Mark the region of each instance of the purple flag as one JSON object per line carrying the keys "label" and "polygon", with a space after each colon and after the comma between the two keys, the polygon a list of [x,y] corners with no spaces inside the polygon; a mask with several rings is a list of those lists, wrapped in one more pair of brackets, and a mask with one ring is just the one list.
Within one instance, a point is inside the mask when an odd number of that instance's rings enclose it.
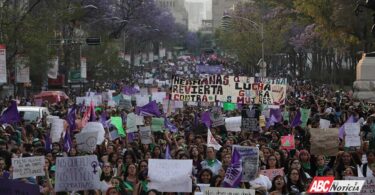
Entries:
{"label": "purple flag", "polygon": [[49,133],[45,135],[45,148],[46,152],[51,152],[52,148],[52,141]]}
{"label": "purple flag", "polygon": [[139,90],[133,87],[128,86],[124,86],[122,90],[122,93],[126,95],[133,95],[140,92],[139,91]]}
{"label": "purple flag", "polygon": [[165,128],[169,130],[171,132],[176,133],[178,130],[178,128],[170,122],[168,118],[166,116],[164,119],[164,124]]}
{"label": "purple flag", "polygon": [[129,133],[127,133],[127,138],[129,142],[133,142],[135,138],[135,133],[133,132]]}
{"label": "purple flag", "polygon": [[231,161],[231,165],[228,168],[226,172],[225,177],[223,181],[223,187],[226,187],[235,188],[239,187],[241,182],[242,176],[242,166],[240,161],[241,157],[238,150],[235,148],[234,147]]}
{"label": "purple flag", "polygon": [[64,143],[63,148],[64,152],[69,152],[72,146],[72,141],[70,136],[70,132],[68,131],[66,131],[64,139]]}
{"label": "purple flag", "polygon": [[266,128],[268,128],[276,123],[278,123],[279,122],[274,115],[271,115],[271,118],[267,120]]}
{"label": "purple flag", "polygon": [[11,105],[5,110],[0,118],[0,124],[5,124],[3,123],[12,124],[16,122],[18,122],[22,119],[21,118],[18,111],[17,106],[17,105],[16,101],[12,100],[11,103]]}
{"label": "purple flag", "polygon": [[142,107],[136,107],[135,112],[136,110],[136,114],[142,116],[153,116],[160,117],[161,115],[158,105],[155,100],[154,100]]}
{"label": "purple flag", "polygon": [[76,128],[76,122],[75,124],[76,118],[76,110],[77,106],[75,105],[74,105],[69,112],[67,116],[67,119],[66,119],[68,123],[70,131],[71,132],[73,132]]}
{"label": "purple flag", "polygon": [[169,144],[167,144],[166,149],[165,155],[165,159],[172,159],[170,152]]}
{"label": "purple flag", "polygon": [[102,124],[104,128],[109,128],[109,124],[107,120],[107,112],[105,111],[103,111],[100,116],[100,121]]}
{"label": "purple flag", "polygon": [[301,115],[301,114],[300,110],[298,110],[296,115],[291,123],[291,127],[294,128],[302,124]]}
{"label": "purple flag", "polygon": [[205,112],[201,113],[201,121],[205,124],[207,128],[210,128],[211,124],[210,112]]}
{"label": "purple flag", "polygon": [[282,120],[282,114],[280,109],[272,109],[271,107],[270,112],[270,119],[273,115],[275,120],[276,119],[275,123],[276,122],[281,122]]}
{"label": "purple flag", "polygon": [[347,120],[339,129],[339,137],[340,139],[344,139],[345,129],[345,124],[350,123],[354,123],[355,121],[355,119],[353,115],[351,115]]}

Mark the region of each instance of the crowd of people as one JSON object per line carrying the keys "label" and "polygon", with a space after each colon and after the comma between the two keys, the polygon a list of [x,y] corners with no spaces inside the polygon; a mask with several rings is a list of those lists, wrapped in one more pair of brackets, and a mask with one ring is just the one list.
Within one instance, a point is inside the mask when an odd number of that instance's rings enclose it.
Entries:
{"label": "crowd of people", "polygon": [[[156,190],[148,188],[148,159],[193,159],[193,168],[191,177],[193,181],[192,193],[197,194],[202,191],[202,184],[206,184],[212,187],[222,187],[227,169],[231,166],[232,150],[233,145],[259,147],[259,170],[254,180],[247,182],[242,182],[239,188],[246,188],[255,189],[257,194],[300,194],[306,191],[314,176],[333,176],[337,179],[343,179],[347,176],[362,177],[375,177],[375,107],[368,102],[356,101],[352,98],[351,93],[341,90],[336,91],[328,86],[315,86],[309,82],[299,81],[290,81],[288,89],[287,103],[280,107],[282,113],[290,113],[284,116],[283,120],[267,127],[263,127],[250,131],[235,132],[226,130],[225,126],[215,127],[207,127],[200,119],[201,112],[212,107],[185,106],[168,116],[171,122],[178,130],[174,132],[166,130],[162,132],[153,132],[153,140],[151,144],[142,144],[138,133],[133,133],[128,136],[111,140],[109,135],[111,131],[116,130],[113,126],[106,128],[105,140],[93,153],[98,157],[100,164],[100,179],[102,183],[101,189],[75,192],[77,194],[105,194],[110,195],[121,194],[134,195],[147,194],[158,195],[163,193]],[[47,142],[50,128],[45,117],[40,120],[29,122],[22,121],[12,124],[1,124],[0,129],[0,179],[12,179],[12,158],[16,158],[45,155],[45,176],[32,177],[19,179],[24,182],[34,184],[39,186],[41,194],[68,194],[68,192],[54,192],[56,164],[56,158],[61,156],[72,157],[88,154],[78,150],[74,134],[79,133],[79,125],[70,136],[74,144],[69,149],[65,148],[63,139],[58,142],[52,143],[52,148],[48,148]],[[319,127],[319,119],[329,120],[331,127],[338,128],[346,122],[352,115],[361,126],[361,146],[354,148],[344,148],[344,140],[338,138],[339,144],[336,156],[330,156],[311,154],[311,128]],[[104,115],[108,120],[112,116],[121,116],[126,127],[126,115],[134,111],[134,107],[130,110],[121,109],[117,106],[111,107],[104,103],[96,106],[96,117],[93,121],[100,121],[100,117]],[[62,119],[66,119],[70,108],[76,103],[73,98],[64,102],[52,103],[44,101],[43,105]],[[311,111],[306,127],[297,126],[292,128],[291,122],[300,108],[309,108]],[[103,90],[117,90],[114,94],[119,93],[126,83],[120,81],[100,84],[96,92]],[[289,150],[281,149],[281,136],[293,135],[295,139],[295,149]],[[221,146],[220,150],[216,150],[212,147],[207,147],[207,134],[208,128]],[[271,179],[261,174],[263,169],[283,169],[284,175],[278,175]],[[23,98],[18,100],[18,105],[36,105],[32,98]],[[224,117],[241,116],[241,110],[237,109],[233,111],[223,111]],[[10,97],[1,102],[0,106],[1,110],[6,109],[14,98]],[[77,109],[77,121],[83,118],[84,110],[84,105]],[[145,125],[150,125],[152,117],[144,117]],[[243,107],[250,106],[256,109],[262,109],[258,105],[243,105]],[[160,112],[164,113],[161,104]]]}

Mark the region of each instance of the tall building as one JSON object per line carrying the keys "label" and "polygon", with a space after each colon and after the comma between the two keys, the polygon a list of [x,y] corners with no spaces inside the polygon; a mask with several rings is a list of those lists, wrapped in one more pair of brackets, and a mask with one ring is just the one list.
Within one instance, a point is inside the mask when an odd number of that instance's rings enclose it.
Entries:
{"label": "tall building", "polygon": [[221,25],[221,20],[224,15],[224,13],[229,12],[232,10],[234,10],[236,4],[240,2],[249,2],[252,0],[212,0],[212,12],[213,28],[215,29],[220,27]]}
{"label": "tall building", "polygon": [[177,23],[182,24],[187,27],[188,27],[188,14],[187,10],[185,6],[185,0],[156,0],[156,1],[160,7],[170,10],[174,17]]}
{"label": "tall building", "polygon": [[212,19],[212,10],[211,0],[186,0],[185,4],[188,12],[189,18],[189,22],[188,27],[189,25],[189,30],[193,31],[197,31],[201,29],[203,27],[204,23],[202,23],[203,21]]}

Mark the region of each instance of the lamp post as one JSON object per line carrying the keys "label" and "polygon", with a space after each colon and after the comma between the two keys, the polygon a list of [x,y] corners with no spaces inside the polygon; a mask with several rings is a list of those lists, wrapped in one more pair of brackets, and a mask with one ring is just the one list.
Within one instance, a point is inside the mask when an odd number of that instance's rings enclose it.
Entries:
{"label": "lamp post", "polygon": [[225,15],[221,18],[224,20],[231,19],[231,18],[240,19],[249,22],[253,28],[254,28],[257,30],[261,37],[261,59],[258,63],[258,65],[260,68],[260,76],[262,77],[266,77],[266,66],[264,58],[265,53],[264,48],[264,28],[263,23],[259,24],[250,19],[238,16]]}

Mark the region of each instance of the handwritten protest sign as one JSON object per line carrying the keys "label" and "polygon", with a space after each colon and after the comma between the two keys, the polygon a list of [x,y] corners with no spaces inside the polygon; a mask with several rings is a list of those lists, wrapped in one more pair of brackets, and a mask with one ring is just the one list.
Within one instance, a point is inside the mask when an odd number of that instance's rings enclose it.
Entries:
{"label": "handwritten protest sign", "polygon": [[218,102],[216,101],[226,102],[246,104],[250,104],[254,103],[272,105],[280,105],[285,104],[286,94],[286,79],[271,79],[265,78],[257,79],[253,77],[219,75],[218,75],[209,75],[205,77],[197,79],[187,79],[177,76],[173,76],[171,85],[172,93],[171,100],[202,102]]}
{"label": "handwritten protest sign", "polygon": [[267,169],[265,170],[261,170],[260,174],[261,172],[261,174],[266,176],[272,181],[275,177],[279,175],[284,176],[284,169]]}
{"label": "handwritten protest sign", "polygon": [[56,192],[65,191],[74,191],[95,189],[99,189],[101,184],[100,181],[99,167],[99,163],[97,159],[97,156],[93,155],[88,156],[72,157],[58,157],[56,160],[56,165],[55,190]]}
{"label": "handwritten protest sign", "polygon": [[345,147],[356,147],[361,146],[361,139],[359,135],[345,135]]}
{"label": "handwritten protest sign", "polygon": [[97,143],[98,136],[98,132],[96,131],[92,132],[82,132],[75,135],[77,143],[77,146],[79,151],[88,152],[92,152],[95,150]]}
{"label": "handwritten protest sign", "polygon": [[161,192],[192,192],[192,179],[190,178],[193,169],[192,164],[193,166],[192,160],[171,160],[149,159],[148,170],[148,175],[150,179],[150,183],[147,186],[151,189],[155,189]]}
{"label": "handwritten protest sign", "polygon": [[126,133],[131,133],[136,132],[138,131],[136,123],[136,115],[134,113],[130,113],[127,115],[126,126]]}
{"label": "handwritten protest sign", "polygon": [[13,175],[13,179],[30,177],[33,176],[44,176],[45,174],[44,169],[45,161],[45,157],[43,156],[37,156],[35,157],[13,158],[12,159]]}
{"label": "handwritten protest sign", "polygon": [[62,119],[57,118],[53,118],[52,120],[51,127],[50,137],[51,137],[53,143],[55,142],[59,142],[62,134],[64,130],[64,120]]}
{"label": "handwritten protest sign", "polygon": [[364,184],[360,192],[353,193],[353,194],[358,195],[371,195],[375,194],[375,177],[364,177],[366,178],[360,177],[345,177],[345,180],[365,180]]}
{"label": "handwritten protest sign", "polygon": [[227,130],[228,131],[232,131],[237,132],[241,131],[241,116],[237,116],[239,117],[234,117],[226,118],[225,121],[225,126]]}
{"label": "handwritten protest sign", "polygon": [[152,142],[152,135],[150,126],[142,126],[144,127],[140,127],[140,131],[139,131],[142,145],[143,144],[151,144]]}
{"label": "handwritten protest sign", "polygon": [[164,122],[164,118],[157,118],[153,117],[151,123],[151,130],[155,132],[158,131],[163,131]]}
{"label": "handwritten protest sign", "polygon": [[345,123],[344,125],[345,135],[352,135],[356,136],[354,135],[358,136],[360,132],[360,124],[358,123]]}
{"label": "handwritten protest sign", "polygon": [[281,136],[281,144],[280,148],[282,149],[289,150],[295,149],[295,143],[294,136],[292,135],[289,135],[285,136]]}
{"label": "handwritten protest sign", "polygon": [[0,194],[9,195],[35,195],[40,194],[39,185],[35,184],[31,184],[16,180],[8,179],[0,179]]}
{"label": "handwritten protest sign", "polygon": [[242,195],[255,195],[255,190],[253,189],[243,189],[229,188],[213,187],[209,187],[205,189],[204,194],[205,195],[231,195],[235,194]]}
{"label": "handwritten protest sign", "polygon": [[335,156],[337,155],[339,142],[338,137],[338,128],[321,129],[319,128],[313,128],[310,130],[311,136],[311,154],[314,155],[318,155]]}
{"label": "handwritten protest sign", "polygon": [[241,157],[242,173],[242,177],[241,181],[243,182],[247,182],[252,180],[255,178],[258,171],[259,150],[257,147],[252,147],[244,146],[234,145],[232,150],[233,152],[234,148],[238,151]]}

